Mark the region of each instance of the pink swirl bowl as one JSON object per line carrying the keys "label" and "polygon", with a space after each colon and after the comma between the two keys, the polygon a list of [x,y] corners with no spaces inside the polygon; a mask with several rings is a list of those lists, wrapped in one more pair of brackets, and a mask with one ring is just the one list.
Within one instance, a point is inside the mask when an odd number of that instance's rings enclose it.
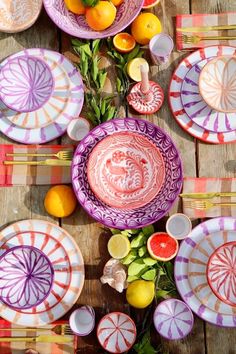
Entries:
{"label": "pink swirl bowl", "polygon": [[45,300],[49,294],[53,284],[54,274],[54,269],[49,259],[43,252],[36,248],[31,246],[17,246],[9,249],[1,255],[0,260],[0,300],[5,304],[13,309],[20,310],[32,308],[37,306]]}

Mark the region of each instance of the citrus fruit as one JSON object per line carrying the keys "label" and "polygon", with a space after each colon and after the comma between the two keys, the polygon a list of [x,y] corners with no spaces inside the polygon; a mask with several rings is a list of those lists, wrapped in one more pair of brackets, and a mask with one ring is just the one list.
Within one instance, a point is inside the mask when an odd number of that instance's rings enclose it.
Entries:
{"label": "citrus fruit", "polygon": [[168,261],[175,257],[178,251],[178,241],[174,238],[164,232],[158,232],[153,234],[153,235],[149,237],[147,244],[148,251],[152,258],[162,261]]}
{"label": "citrus fruit", "polygon": [[64,185],[59,185],[53,187],[49,189],[45,197],[44,202],[44,206],[47,212],[51,215],[62,218],[70,215],[75,209],[77,204],[77,200],[74,193],[72,188],[68,186]]}
{"label": "citrus fruit", "polygon": [[154,297],[155,291],[155,286],[153,281],[137,280],[134,281],[130,283],[129,282],[126,292],[126,298],[128,303],[132,306],[136,308],[140,308],[141,309],[146,307],[152,303]]}
{"label": "citrus fruit", "polygon": [[113,37],[113,43],[115,47],[117,50],[118,51],[122,53],[127,53],[134,49],[136,42],[133,36],[128,33],[122,32],[123,33],[119,33]]}
{"label": "citrus fruit", "polygon": [[111,26],[111,25],[114,21],[116,17],[116,7],[109,1],[99,1],[99,2],[96,6],[87,8],[86,11],[86,15],[85,13],[87,23],[89,27],[97,31],[101,31]]}
{"label": "citrus fruit", "polygon": [[144,9],[148,9],[153,7],[159,3],[161,1],[159,0],[145,0],[143,5],[142,8]]}
{"label": "citrus fruit", "polygon": [[124,2],[124,0],[111,0],[111,1],[115,6],[119,6],[120,4]]}
{"label": "citrus fruit", "polygon": [[133,22],[131,26],[131,32],[136,41],[140,44],[144,45],[148,44],[151,38],[162,31],[162,28],[161,23],[157,16],[152,13],[147,12],[139,14],[136,19]]}
{"label": "citrus fruit", "polygon": [[65,0],[66,7],[72,12],[78,15],[80,15],[85,14],[85,10],[86,10],[85,6],[83,4],[82,0]]}
{"label": "citrus fruit", "polygon": [[115,235],[114,235],[109,239],[107,247],[108,247],[108,251],[111,256],[112,257],[116,259],[121,259],[127,256],[130,250],[130,242],[127,236],[121,234],[117,234]]}
{"label": "citrus fruit", "polygon": [[143,58],[135,58],[128,62],[127,68],[127,72],[130,78],[133,80],[138,82],[141,81],[141,77],[140,66],[144,64],[144,65],[148,65],[148,62]]}

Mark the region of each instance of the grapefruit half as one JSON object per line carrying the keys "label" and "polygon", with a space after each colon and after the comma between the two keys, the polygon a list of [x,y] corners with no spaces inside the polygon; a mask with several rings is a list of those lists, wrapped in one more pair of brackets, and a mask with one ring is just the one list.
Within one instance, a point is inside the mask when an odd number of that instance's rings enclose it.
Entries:
{"label": "grapefruit half", "polygon": [[168,234],[164,232],[157,232],[148,238],[147,247],[149,253],[151,257],[157,260],[162,261],[168,261],[174,258],[176,255],[178,251],[179,245],[177,240]]}
{"label": "grapefruit half", "polygon": [[159,0],[145,0],[142,8],[144,9],[148,9],[153,7],[159,3],[161,1]]}

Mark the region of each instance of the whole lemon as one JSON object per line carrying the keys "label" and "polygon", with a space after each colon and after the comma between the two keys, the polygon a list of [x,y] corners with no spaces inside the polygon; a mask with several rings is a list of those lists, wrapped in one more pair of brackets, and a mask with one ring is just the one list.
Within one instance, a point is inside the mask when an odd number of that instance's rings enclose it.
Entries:
{"label": "whole lemon", "polygon": [[44,206],[46,210],[50,215],[61,218],[69,216],[75,209],[77,204],[77,200],[74,193],[72,188],[69,186],[63,185],[59,185],[53,187],[49,189],[45,197],[44,202]]}
{"label": "whole lemon", "polygon": [[154,298],[155,292],[155,286],[154,282],[150,281],[140,280],[136,280],[131,283],[129,283],[126,292],[126,298],[129,304],[134,307],[136,308],[140,308],[141,309],[146,307],[151,304]]}
{"label": "whole lemon", "polygon": [[135,20],[133,22],[131,26],[131,32],[136,41],[140,44],[144,45],[148,44],[151,38],[162,31],[162,28],[161,23],[157,16],[152,13],[146,12],[144,12],[137,16]]}

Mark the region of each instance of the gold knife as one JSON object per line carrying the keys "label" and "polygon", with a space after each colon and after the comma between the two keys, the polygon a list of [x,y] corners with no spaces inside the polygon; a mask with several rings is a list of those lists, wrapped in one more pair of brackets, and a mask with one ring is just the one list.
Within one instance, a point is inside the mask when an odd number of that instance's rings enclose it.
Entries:
{"label": "gold knife", "polygon": [[69,338],[64,336],[56,335],[40,335],[36,337],[0,337],[0,342],[36,342],[55,343],[68,343],[74,340],[72,339],[74,338]]}
{"label": "gold knife", "polygon": [[193,27],[176,28],[176,31],[179,32],[205,32],[221,30],[225,30],[236,29],[236,24],[232,24],[234,25],[227,25],[211,26]]}
{"label": "gold knife", "polygon": [[179,195],[180,197],[184,198],[201,199],[210,199],[216,197],[236,197],[236,192],[212,192],[208,193],[183,193]]}
{"label": "gold knife", "polygon": [[72,161],[67,160],[49,159],[45,159],[47,160],[39,161],[24,161],[6,160],[2,162],[6,165],[37,165],[54,166],[71,166]]}

